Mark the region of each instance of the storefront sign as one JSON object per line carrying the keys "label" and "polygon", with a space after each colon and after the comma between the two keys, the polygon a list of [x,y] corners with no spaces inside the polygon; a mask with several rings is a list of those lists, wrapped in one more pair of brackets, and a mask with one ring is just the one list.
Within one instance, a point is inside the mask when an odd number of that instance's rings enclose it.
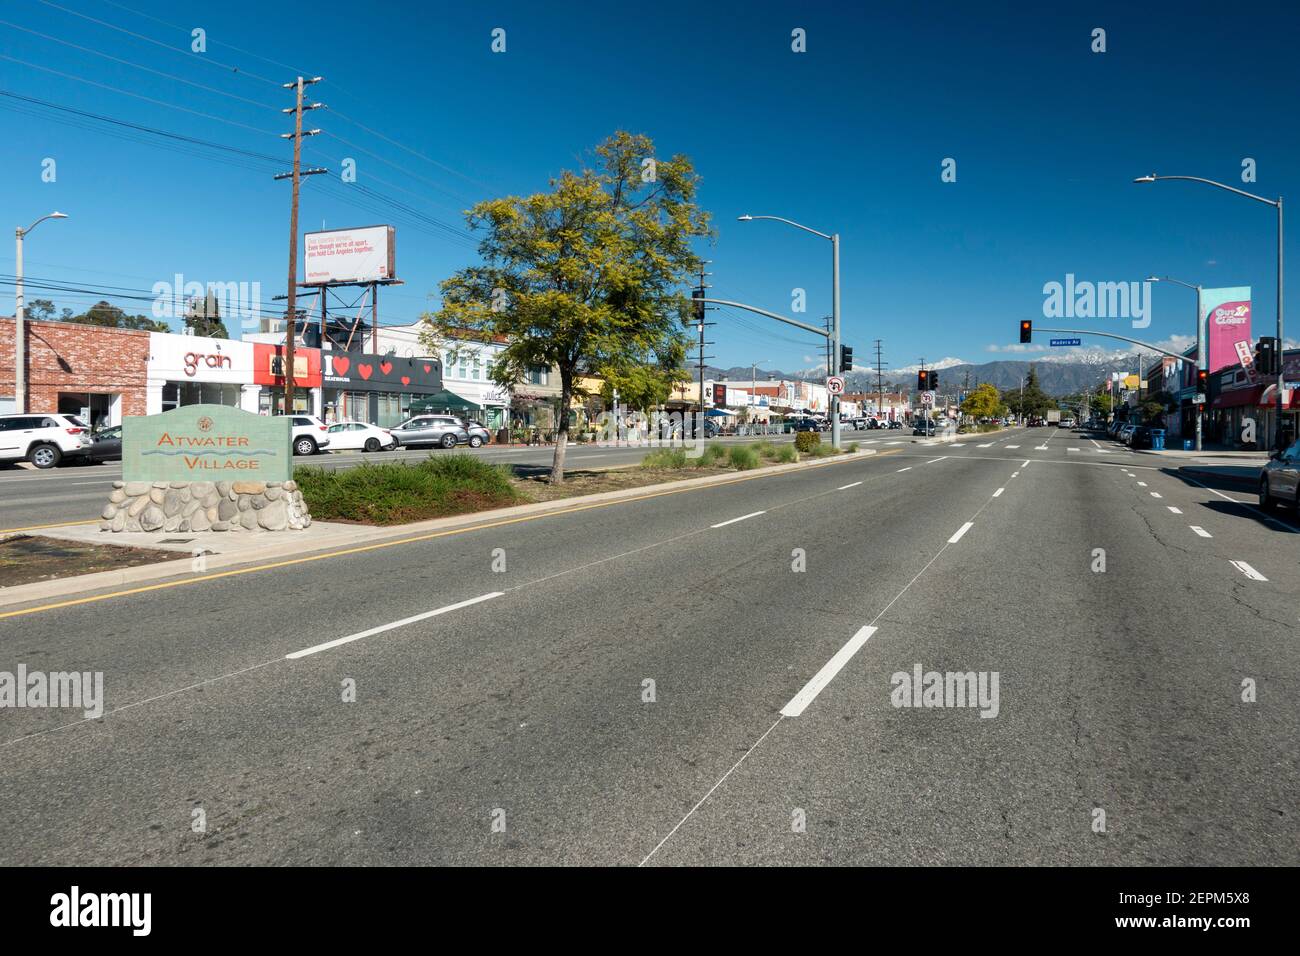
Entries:
{"label": "storefront sign", "polygon": [[[254,343],[253,382],[261,385],[284,386],[284,346],[259,343]],[[294,385],[299,388],[318,388],[322,385],[321,350],[312,348],[296,347],[294,355]]]}
{"label": "storefront sign", "polygon": [[156,381],[194,381],[239,384],[253,383],[254,347],[252,343],[222,339],[212,339],[199,336],[164,333],[150,333],[148,377]]}
{"label": "storefront sign", "polygon": [[291,426],[289,418],[264,416],[221,405],[200,404],[183,407],[157,415],[126,417],[123,429],[123,480],[127,482],[252,480],[264,482],[290,480],[292,468],[290,440]]}
{"label": "storefront sign", "polygon": [[373,391],[423,393],[436,392],[442,389],[442,362],[436,357],[404,357],[353,352],[324,352],[323,382],[326,387],[332,386],[354,391]]}

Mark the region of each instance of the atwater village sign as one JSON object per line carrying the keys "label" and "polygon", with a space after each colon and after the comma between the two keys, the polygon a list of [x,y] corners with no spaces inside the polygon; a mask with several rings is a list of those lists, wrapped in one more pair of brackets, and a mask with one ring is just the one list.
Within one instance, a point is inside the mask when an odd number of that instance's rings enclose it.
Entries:
{"label": "atwater village sign", "polygon": [[101,515],[100,529],[104,531],[180,532],[302,529],[311,521],[297,484],[292,481],[291,423],[288,417],[268,417],[225,406],[200,404],[183,407],[157,415],[126,417],[123,429],[123,480],[117,482]]}

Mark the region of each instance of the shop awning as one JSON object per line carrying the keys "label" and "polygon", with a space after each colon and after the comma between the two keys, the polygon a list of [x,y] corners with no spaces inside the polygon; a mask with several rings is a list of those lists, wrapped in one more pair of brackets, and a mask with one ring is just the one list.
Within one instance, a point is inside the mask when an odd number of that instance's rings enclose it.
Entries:
{"label": "shop awning", "polygon": [[1255,405],[1259,402],[1264,386],[1252,386],[1254,387],[1235,389],[1222,392],[1214,398],[1210,405],[1210,409],[1222,409]]}
{"label": "shop awning", "polygon": [[410,406],[410,414],[434,411],[447,410],[480,411],[481,406],[445,389],[438,392],[412,399]]}
{"label": "shop awning", "polygon": [[[1276,407],[1277,397],[1277,385],[1273,383],[1262,389],[1262,393],[1258,400],[1258,407],[1262,409],[1272,409]],[[1283,392],[1284,408],[1289,410],[1300,408],[1300,388],[1287,387]]]}

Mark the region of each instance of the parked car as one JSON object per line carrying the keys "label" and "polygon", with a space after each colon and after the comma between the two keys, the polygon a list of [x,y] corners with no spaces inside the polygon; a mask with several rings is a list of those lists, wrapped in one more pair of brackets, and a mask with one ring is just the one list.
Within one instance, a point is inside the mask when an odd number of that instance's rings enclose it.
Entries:
{"label": "parked car", "polygon": [[822,430],[820,423],[816,420],[812,418],[799,418],[791,420],[789,424],[793,432],[813,432]]}
{"label": "parked car", "polygon": [[80,458],[87,463],[99,463],[122,459],[122,425],[117,425],[100,431],[92,436],[91,444],[85,449],[84,453]]}
{"label": "parked car", "polygon": [[1261,471],[1259,489],[1259,503],[1262,510],[1274,510],[1282,504],[1289,504],[1294,507],[1300,504],[1300,440],[1285,449],[1274,453]]}
{"label": "parked car", "polygon": [[469,436],[465,428],[456,424],[454,419],[446,416],[420,415],[407,420],[390,430],[392,435],[402,447],[437,446],[449,449],[460,443],[469,443]]}
{"label": "parked car", "polygon": [[329,446],[331,442],[328,432],[328,427],[318,418],[312,415],[292,414],[292,448],[294,454],[304,456],[314,455],[320,450]]}
{"label": "parked car", "polygon": [[912,435],[919,436],[930,437],[936,435],[935,423],[932,421],[927,421],[923,419],[919,419],[914,423]]}
{"label": "parked car", "polygon": [[1124,424],[1119,430],[1117,434],[1117,439],[1127,446],[1131,443],[1132,436],[1137,426],[1130,424]]}
{"label": "parked car", "polygon": [[79,417],[70,414],[13,414],[0,416],[0,464],[27,460],[40,470],[56,467],[63,459],[81,456],[91,443],[90,430]]}
{"label": "parked car", "polygon": [[1134,448],[1148,448],[1152,447],[1151,426],[1135,426],[1130,433],[1128,440],[1128,444]]}
{"label": "parked car", "polygon": [[888,429],[900,429],[904,426],[901,421],[896,419],[888,422]]}
{"label": "parked car", "polygon": [[1123,426],[1124,422],[1120,420],[1114,420],[1107,425],[1106,430],[1106,434],[1110,437],[1116,437],[1118,430]]}
{"label": "parked car", "polygon": [[[478,422],[465,420],[456,416],[436,416],[445,419],[465,429],[467,436],[466,442],[472,447],[476,448],[491,441],[491,435],[488,429]],[[711,421],[705,420],[705,437],[712,437],[717,434],[718,426]]]}
{"label": "parked car", "polygon": [[349,450],[359,450],[371,452],[396,448],[398,443],[389,430],[371,424],[354,421],[341,421],[329,425],[327,431],[330,438],[330,451]]}

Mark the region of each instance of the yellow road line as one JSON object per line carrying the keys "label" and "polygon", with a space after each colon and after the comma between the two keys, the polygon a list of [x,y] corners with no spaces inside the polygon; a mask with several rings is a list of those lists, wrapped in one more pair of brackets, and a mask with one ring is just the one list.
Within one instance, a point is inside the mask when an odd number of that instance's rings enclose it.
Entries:
{"label": "yellow road line", "polygon": [[97,523],[99,519],[91,519],[93,520],[63,522],[29,526],[16,528],[0,529],[0,534],[5,534],[61,527],[69,527]]}
{"label": "yellow road line", "polygon": [[[0,620],[158,590],[167,589],[366,552],[557,516],[688,492],[706,490],[756,479],[780,476],[760,473],[736,478],[708,485],[680,488],[611,501],[591,503],[570,508],[418,535],[263,564],[148,585],[0,613]],[[854,460],[846,457],[816,463],[814,467]],[[881,457],[898,452],[890,451],[866,457]]]}

